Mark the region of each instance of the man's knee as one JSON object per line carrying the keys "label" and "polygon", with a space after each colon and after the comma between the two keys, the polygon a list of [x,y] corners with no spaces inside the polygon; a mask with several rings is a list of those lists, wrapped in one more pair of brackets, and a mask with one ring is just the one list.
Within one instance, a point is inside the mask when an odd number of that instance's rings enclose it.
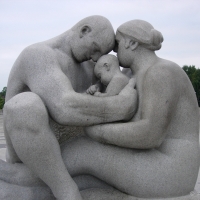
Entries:
{"label": "man's knee", "polygon": [[4,113],[7,114],[7,111],[13,111],[17,110],[17,111],[25,109],[30,108],[36,104],[37,106],[38,102],[40,105],[42,102],[42,101],[38,95],[34,93],[30,92],[23,92],[25,93],[21,93],[13,97],[8,101],[5,103],[4,108]]}
{"label": "man's knee", "polygon": [[30,126],[31,124],[33,125],[35,120],[41,120],[47,118],[47,112],[44,104],[39,96],[31,92],[24,92],[26,93],[21,93],[15,96],[5,103],[3,112],[4,122],[5,128],[19,128],[18,126],[22,124],[28,126],[30,121]]}

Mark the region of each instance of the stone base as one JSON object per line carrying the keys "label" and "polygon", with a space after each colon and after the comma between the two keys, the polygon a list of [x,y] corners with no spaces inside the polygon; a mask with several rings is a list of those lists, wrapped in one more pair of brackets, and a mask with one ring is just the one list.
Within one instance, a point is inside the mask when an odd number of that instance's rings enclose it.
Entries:
{"label": "stone base", "polygon": [[[23,199],[32,200],[40,200],[45,199],[52,200],[56,200],[49,188],[44,186],[36,187],[30,187],[20,186],[12,184],[10,184],[0,180],[0,199],[3,200],[19,200]],[[185,196],[169,198],[140,198],[131,196],[124,193],[122,193],[114,189],[100,189],[95,188],[91,189],[82,190],[81,193],[83,200],[200,200],[200,195],[195,192],[193,192],[190,194]]]}
{"label": "stone base", "polygon": [[84,200],[200,200],[200,194],[196,194],[198,193],[195,191],[188,195],[179,197],[165,198],[140,198],[127,195],[123,193],[121,193],[115,190],[97,189],[89,189],[81,192],[81,196],[82,195]]}

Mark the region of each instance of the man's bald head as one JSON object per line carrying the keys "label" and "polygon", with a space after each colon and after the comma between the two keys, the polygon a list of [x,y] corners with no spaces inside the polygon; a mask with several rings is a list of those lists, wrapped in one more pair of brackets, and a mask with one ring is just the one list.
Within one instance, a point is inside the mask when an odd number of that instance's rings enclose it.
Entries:
{"label": "man's bald head", "polygon": [[101,46],[102,53],[105,54],[109,53],[114,47],[115,43],[115,34],[112,26],[109,20],[106,18],[102,16],[94,15],[95,16],[90,16],[85,18],[80,21],[70,29],[75,32],[79,32],[81,34],[78,36],[82,37],[87,34],[90,33],[90,37],[94,39],[97,44]]}

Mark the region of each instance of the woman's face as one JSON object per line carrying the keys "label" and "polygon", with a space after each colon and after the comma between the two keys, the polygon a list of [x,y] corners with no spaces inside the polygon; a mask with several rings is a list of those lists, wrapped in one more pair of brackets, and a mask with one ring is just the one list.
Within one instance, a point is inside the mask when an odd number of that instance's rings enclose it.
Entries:
{"label": "woman's face", "polygon": [[115,51],[117,54],[117,55],[120,65],[121,66],[125,68],[129,68],[130,66],[130,61],[129,63],[130,57],[129,53],[130,55],[130,53],[128,48],[125,48],[125,39],[118,31],[116,34],[116,46]]}

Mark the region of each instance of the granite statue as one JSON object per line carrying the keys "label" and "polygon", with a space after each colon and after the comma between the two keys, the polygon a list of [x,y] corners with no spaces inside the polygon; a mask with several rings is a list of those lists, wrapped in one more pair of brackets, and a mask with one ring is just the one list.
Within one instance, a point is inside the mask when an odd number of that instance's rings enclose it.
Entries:
{"label": "granite statue", "polygon": [[[94,68],[94,73],[95,75],[100,81],[103,85],[103,87],[101,84],[97,82],[95,85],[90,86],[86,92],[88,94],[101,97],[111,96],[118,95],[124,87],[128,84],[129,80],[129,79],[126,75],[122,73],[120,69],[119,62],[116,56],[109,54],[108,54],[99,58]],[[104,92],[100,92],[103,88],[104,85],[106,88]]]}
{"label": "granite statue", "polygon": [[[61,156],[60,147],[56,138],[49,125],[49,116],[59,124],[71,126],[86,126],[103,123],[122,120],[129,120],[132,116],[132,110],[135,106],[129,99],[136,101],[134,89],[129,85],[119,96],[101,100],[98,97],[96,101],[88,96],[79,94],[87,84],[87,72],[79,80],[76,74],[80,74],[81,62],[91,59],[96,62],[100,56],[109,52],[113,49],[115,42],[114,31],[111,24],[106,18],[99,16],[92,16],[82,20],[68,31],[50,40],[32,45],[28,47],[20,54],[13,67],[9,77],[5,108],[4,109],[4,120],[5,134],[7,145],[7,162],[12,163],[22,162],[49,186],[55,197],[60,200],[66,199],[82,199],[77,186],[69,174]],[[118,109],[126,97],[125,107]],[[98,20],[98,26],[95,24]],[[33,108],[30,104],[34,104]]]}
{"label": "granite statue", "polygon": [[[158,57],[154,52],[162,47],[163,35],[146,21],[140,20],[129,21],[118,27],[115,37],[110,21],[100,16],[93,16],[83,19],[67,32],[53,39],[33,45],[24,50],[16,61],[11,72],[8,83],[8,92],[4,109],[4,124],[7,143],[7,162],[0,161],[0,191],[3,199],[56,200],[76,200],[80,199],[97,200],[197,200],[197,195],[190,194],[194,189],[200,164],[199,135],[199,116],[197,102],[193,88],[187,76],[179,66],[172,62]],[[131,79],[118,95],[103,97],[82,94],[92,85],[96,83],[91,65],[87,63],[83,66],[81,62],[91,59],[96,62],[103,55],[109,53],[112,49],[116,50],[120,66],[131,69],[134,79]],[[60,146],[50,125],[50,119],[62,125],[83,127],[85,133],[64,142]],[[86,66],[90,67],[88,71],[84,71]],[[82,73],[78,80],[77,75]]]}

